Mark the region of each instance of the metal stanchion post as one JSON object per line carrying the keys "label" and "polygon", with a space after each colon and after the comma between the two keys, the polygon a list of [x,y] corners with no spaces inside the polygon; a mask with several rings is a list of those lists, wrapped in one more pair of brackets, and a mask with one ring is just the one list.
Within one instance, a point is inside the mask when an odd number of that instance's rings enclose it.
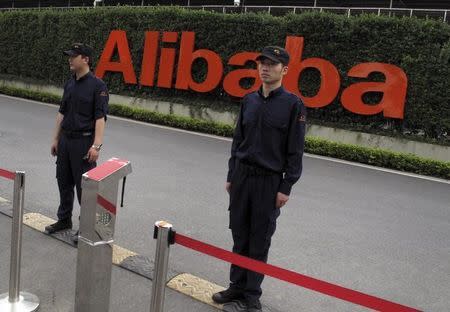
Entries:
{"label": "metal stanchion post", "polygon": [[82,178],[82,184],[83,192],[82,196],[78,246],[76,287],[75,294],[75,312],[109,312],[113,248],[112,244],[114,240],[114,236],[117,208],[118,189],[120,180],[132,172],[130,161],[113,158],[84,174]]}
{"label": "metal stanchion post", "polygon": [[155,266],[152,289],[150,312],[163,312],[164,308],[165,286],[166,286],[170,245],[174,243],[174,233],[172,230],[172,225],[164,221],[159,221],[155,223],[154,237],[157,241],[155,260]]}
{"label": "metal stanchion post", "polygon": [[24,292],[20,292],[20,277],[21,259],[22,237],[23,213],[24,207],[25,173],[17,171],[15,176],[14,183],[13,208],[12,230],[11,239],[10,277],[9,286],[9,293],[7,293],[0,295],[0,311],[5,312],[30,312],[37,311],[39,307],[39,301],[38,297],[32,294]]}

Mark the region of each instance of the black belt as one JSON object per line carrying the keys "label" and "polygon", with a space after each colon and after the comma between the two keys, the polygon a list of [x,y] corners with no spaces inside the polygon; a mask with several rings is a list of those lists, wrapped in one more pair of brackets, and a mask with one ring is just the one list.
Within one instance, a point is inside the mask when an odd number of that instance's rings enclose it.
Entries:
{"label": "black belt", "polygon": [[68,138],[79,138],[88,137],[92,137],[94,133],[93,131],[71,131],[62,129],[62,133]]}
{"label": "black belt", "polygon": [[240,166],[243,170],[252,175],[266,176],[269,175],[281,175],[281,173],[273,170],[262,167],[245,160],[240,160],[239,163],[239,168]]}

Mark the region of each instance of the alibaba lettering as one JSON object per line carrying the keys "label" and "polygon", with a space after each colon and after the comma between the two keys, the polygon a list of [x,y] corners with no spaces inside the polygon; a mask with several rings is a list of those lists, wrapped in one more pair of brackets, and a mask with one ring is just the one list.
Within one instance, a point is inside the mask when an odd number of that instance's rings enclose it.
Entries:
{"label": "alibaba lettering", "polygon": [[[221,57],[213,51],[206,49],[195,50],[195,32],[181,32],[181,39],[178,32],[167,32],[147,31],[145,35],[142,64],[139,81],[142,86],[165,88],[174,88],[182,90],[191,90],[201,93],[209,92],[217,88],[221,83],[226,93],[235,97],[242,97],[260,87],[261,83],[256,69],[245,68],[245,64],[250,61],[256,62],[257,52],[240,52],[230,57],[226,65],[239,66],[243,67],[231,71],[224,76],[224,66]],[[362,81],[354,83],[343,90],[340,100],[343,107],[356,114],[371,115],[382,113],[384,117],[403,119],[407,85],[407,76],[401,68],[393,65],[384,63],[371,62],[358,64],[349,70],[347,74],[350,77],[368,79],[369,75],[375,72],[383,74],[385,78],[385,82]],[[319,58],[302,59],[304,43],[304,37],[287,36],[285,47],[291,57],[288,73],[283,81],[285,88],[301,97],[307,107],[316,108],[324,107],[332,103],[338,95],[341,87],[341,77],[336,67],[329,61]],[[132,84],[138,83],[131,55],[126,32],[121,30],[114,30],[110,34],[96,69],[96,75],[102,79],[107,72],[115,72],[122,73],[125,83]],[[308,97],[303,95],[299,86],[299,80],[303,71],[308,68],[316,69],[321,75],[321,84],[315,96]],[[207,65],[207,71],[203,81],[199,82],[194,80],[192,76],[192,65],[198,59],[203,59]],[[373,91],[383,95],[378,104],[364,104],[363,96]],[[249,89],[243,88],[240,83],[244,78],[254,78],[254,83]],[[164,43],[179,44],[178,59],[176,63],[176,48],[170,47],[160,47],[160,41]],[[113,55],[117,51],[118,61],[112,61]],[[175,63],[179,64],[176,69]]]}

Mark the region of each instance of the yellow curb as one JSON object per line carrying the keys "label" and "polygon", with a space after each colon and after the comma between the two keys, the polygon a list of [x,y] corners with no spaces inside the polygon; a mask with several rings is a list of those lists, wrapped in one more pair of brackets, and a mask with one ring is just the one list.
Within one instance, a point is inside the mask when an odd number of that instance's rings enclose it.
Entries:
{"label": "yellow curb", "polygon": [[183,273],[173,278],[168,282],[167,286],[172,289],[195,299],[199,301],[214,307],[221,310],[223,309],[223,305],[216,304],[212,300],[212,295],[217,292],[225,290],[223,287],[187,273]]}
{"label": "yellow curb", "polygon": [[41,232],[45,232],[45,227],[56,222],[56,221],[39,213],[25,213],[23,217],[23,223],[28,226],[32,228]]}
{"label": "yellow curb", "polygon": [[135,256],[138,254],[125,248],[121,247],[117,245],[114,245],[112,246],[113,250],[113,256],[112,260],[113,264],[118,265],[120,265],[123,261],[129,257]]}

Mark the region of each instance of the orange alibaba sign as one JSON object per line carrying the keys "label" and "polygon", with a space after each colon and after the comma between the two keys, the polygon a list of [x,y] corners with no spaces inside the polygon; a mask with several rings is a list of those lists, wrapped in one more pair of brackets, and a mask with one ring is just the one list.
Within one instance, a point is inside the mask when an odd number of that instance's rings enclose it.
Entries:
{"label": "orange alibaba sign", "polygon": [[[188,90],[204,93],[214,90],[222,83],[225,93],[235,97],[242,97],[248,93],[257,90],[261,84],[257,70],[243,67],[249,61],[255,61],[258,52],[240,52],[230,57],[226,65],[242,66],[243,68],[232,70],[224,76],[224,66],[221,57],[212,50],[204,49],[195,50],[195,32],[182,32],[180,37],[178,32],[167,32],[147,31],[145,34],[144,49],[139,81],[142,86]],[[356,114],[371,115],[383,113],[383,117],[403,119],[407,87],[407,76],[401,68],[393,65],[384,63],[371,62],[358,64],[349,70],[346,76],[367,79],[372,72],[382,73],[386,77],[384,82],[361,81],[351,84],[342,91],[341,102],[344,108]],[[329,61],[319,58],[302,59],[304,43],[304,37],[287,36],[285,47],[291,58],[288,72],[283,81],[285,88],[299,96],[307,107],[316,108],[324,107],[332,103],[338,95],[341,87],[341,77],[336,67]],[[96,76],[103,78],[106,72],[121,72],[127,84],[137,84],[138,82],[132,60],[126,32],[121,30],[114,30],[110,34],[96,69]],[[319,71],[321,76],[321,85],[316,95],[309,97],[302,95],[299,85],[299,79],[302,72],[307,68],[313,68]],[[208,64],[206,76],[201,82],[194,81],[192,74],[192,64],[198,59],[202,59]],[[382,98],[378,104],[366,104],[363,100],[364,94],[369,92],[379,92],[383,94]],[[254,78],[255,82],[251,88],[247,89],[241,86],[240,81],[245,78]],[[165,43],[179,43],[179,51],[176,69],[176,48],[166,47],[160,47],[160,42]],[[111,60],[117,50],[118,61]]]}

